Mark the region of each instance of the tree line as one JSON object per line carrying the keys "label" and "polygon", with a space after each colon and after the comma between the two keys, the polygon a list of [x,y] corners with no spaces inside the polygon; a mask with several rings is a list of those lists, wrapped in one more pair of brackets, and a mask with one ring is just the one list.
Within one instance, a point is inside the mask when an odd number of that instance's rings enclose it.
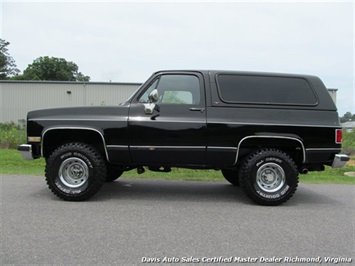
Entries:
{"label": "tree line", "polygon": [[68,61],[63,58],[52,57],[44,56],[39,57],[33,61],[33,63],[28,65],[26,69],[21,74],[13,58],[10,54],[8,48],[10,44],[9,42],[5,40],[0,38],[0,80],[38,80],[61,81],[90,81],[90,77],[83,74],[79,71],[79,67],[73,62]]}
{"label": "tree line", "polygon": [[355,121],[355,114],[350,113],[352,112],[347,112],[341,117],[340,118],[340,122],[343,123],[353,121]]}

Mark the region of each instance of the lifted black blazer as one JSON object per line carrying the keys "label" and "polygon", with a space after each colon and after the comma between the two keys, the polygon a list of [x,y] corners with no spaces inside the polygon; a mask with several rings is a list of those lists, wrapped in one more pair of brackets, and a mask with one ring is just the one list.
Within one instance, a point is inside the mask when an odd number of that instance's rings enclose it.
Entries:
{"label": "lifted black blazer", "polygon": [[82,107],[39,110],[28,113],[27,122],[28,143],[18,147],[24,158],[29,159],[43,157],[47,158],[46,179],[50,189],[59,197],[66,200],[84,200],[94,195],[105,181],[114,181],[125,171],[137,168],[138,173],[143,173],[145,169],[168,172],[174,167],[221,170],[225,178],[234,185],[241,185],[246,194],[257,203],[265,205],[278,205],[288,200],[296,191],[299,173],[305,174],[309,171],[323,171],[325,166],[341,167],[350,159],[345,155],[340,154],[342,133],[336,107],[322,81],[316,76],[226,71],[205,71],[160,71],[153,74],[126,102],[116,106]]}

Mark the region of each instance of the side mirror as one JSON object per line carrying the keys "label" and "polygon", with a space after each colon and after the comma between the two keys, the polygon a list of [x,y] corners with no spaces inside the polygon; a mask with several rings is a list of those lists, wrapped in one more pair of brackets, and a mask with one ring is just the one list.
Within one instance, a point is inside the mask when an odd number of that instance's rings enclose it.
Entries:
{"label": "side mirror", "polygon": [[144,104],[144,108],[145,114],[153,114],[154,110],[159,109],[157,105],[154,103],[158,102],[159,98],[158,91],[155,89],[149,94],[148,99],[148,103]]}
{"label": "side mirror", "polygon": [[150,102],[145,104],[144,105],[144,110],[145,114],[150,115],[148,114],[153,114],[154,110],[156,106],[154,103]]}
{"label": "side mirror", "polygon": [[154,103],[158,102],[159,98],[159,97],[157,89],[154,89],[149,95],[148,97],[149,101],[149,102]]}

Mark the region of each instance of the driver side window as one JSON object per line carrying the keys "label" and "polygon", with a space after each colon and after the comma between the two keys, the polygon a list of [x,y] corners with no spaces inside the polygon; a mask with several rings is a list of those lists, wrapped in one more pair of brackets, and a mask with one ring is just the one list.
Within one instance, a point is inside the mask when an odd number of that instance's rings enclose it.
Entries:
{"label": "driver side window", "polygon": [[159,99],[158,104],[169,104],[192,105],[199,105],[200,101],[200,89],[199,80],[197,76],[191,75],[185,75],[174,74],[170,75],[163,75],[158,78],[153,82],[139,99],[139,102],[143,103],[147,103],[149,94],[155,89],[158,89]]}

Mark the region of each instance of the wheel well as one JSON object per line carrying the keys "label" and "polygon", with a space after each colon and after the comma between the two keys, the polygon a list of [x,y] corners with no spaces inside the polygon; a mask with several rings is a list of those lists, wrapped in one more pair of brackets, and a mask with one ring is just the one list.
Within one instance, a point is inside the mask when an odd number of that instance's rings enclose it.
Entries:
{"label": "wheel well", "polygon": [[105,144],[102,135],[98,131],[89,129],[52,129],[46,131],[42,137],[42,149],[43,157],[48,158],[53,151],[60,146],[66,144],[66,143],[77,142],[89,144],[93,146],[100,152],[103,157],[107,159],[107,154]]}
{"label": "wheel well", "polygon": [[273,137],[264,136],[266,137],[258,136],[252,136],[243,139],[240,141],[238,151],[239,151],[238,156],[238,162],[244,157],[257,149],[268,148],[274,148],[282,151],[288,154],[297,164],[302,164],[305,160],[305,152],[303,144],[300,140],[295,138],[281,137],[271,136]]}

